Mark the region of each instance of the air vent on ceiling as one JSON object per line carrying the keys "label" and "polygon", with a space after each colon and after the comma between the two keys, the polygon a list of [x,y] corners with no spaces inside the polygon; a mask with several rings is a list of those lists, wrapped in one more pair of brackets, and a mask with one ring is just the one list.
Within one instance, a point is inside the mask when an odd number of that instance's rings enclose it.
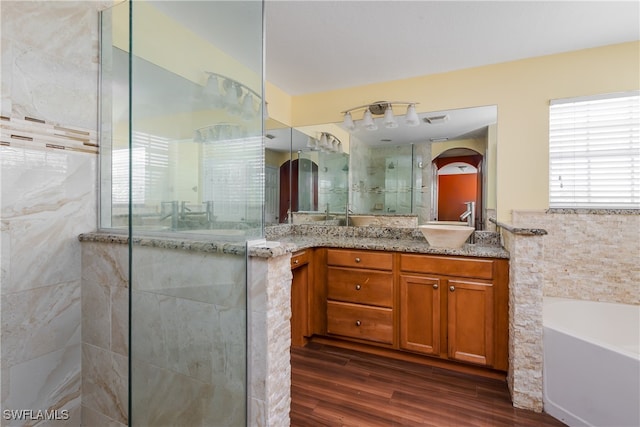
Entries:
{"label": "air vent on ceiling", "polygon": [[448,120],[450,116],[446,115],[442,115],[440,116],[424,117],[423,120],[426,123],[433,124],[437,124],[442,123]]}

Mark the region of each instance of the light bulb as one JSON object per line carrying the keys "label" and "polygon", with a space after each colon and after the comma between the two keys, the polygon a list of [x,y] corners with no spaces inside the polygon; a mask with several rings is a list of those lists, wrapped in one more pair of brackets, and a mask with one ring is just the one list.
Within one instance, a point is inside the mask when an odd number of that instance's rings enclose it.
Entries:
{"label": "light bulb", "polygon": [[415,108],[415,104],[410,104],[407,109],[407,112],[405,118],[406,124],[409,126],[417,126],[420,124],[420,120],[417,113]]}
{"label": "light bulb", "polygon": [[350,112],[346,112],[344,116],[344,119],[343,124],[344,128],[350,131],[354,131],[356,127]]}
{"label": "light bulb", "polygon": [[366,130],[373,131],[377,130],[378,129],[373,119],[371,111],[367,109],[364,114],[363,119],[363,126]]}
{"label": "light bulb", "polygon": [[398,127],[398,124],[394,116],[391,104],[388,104],[384,114],[384,119],[383,123],[386,128],[394,128]]}
{"label": "light bulb", "polygon": [[255,114],[253,106],[253,96],[251,93],[247,93],[244,98],[243,100],[242,107],[242,118],[245,120],[251,120],[254,116]]}

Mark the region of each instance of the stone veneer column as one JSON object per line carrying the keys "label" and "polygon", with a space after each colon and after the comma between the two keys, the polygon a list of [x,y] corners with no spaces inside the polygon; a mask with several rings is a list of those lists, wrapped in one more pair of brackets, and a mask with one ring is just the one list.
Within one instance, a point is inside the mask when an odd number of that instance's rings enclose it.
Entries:
{"label": "stone veneer column", "polygon": [[504,246],[510,253],[509,329],[509,368],[507,380],[514,406],[539,412],[543,409],[542,369],[543,365],[543,330],[542,317],[543,295],[543,269],[542,264],[543,240],[540,236],[519,234],[503,229]]}
{"label": "stone veneer column", "polygon": [[248,426],[288,426],[290,422],[289,412],[291,399],[290,395],[291,379],[290,352],[291,337],[290,328],[291,306],[291,285],[292,275],[290,265],[290,253],[281,256],[270,258],[250,257],[248,265],[249,309],[249,366],[249,409]]}

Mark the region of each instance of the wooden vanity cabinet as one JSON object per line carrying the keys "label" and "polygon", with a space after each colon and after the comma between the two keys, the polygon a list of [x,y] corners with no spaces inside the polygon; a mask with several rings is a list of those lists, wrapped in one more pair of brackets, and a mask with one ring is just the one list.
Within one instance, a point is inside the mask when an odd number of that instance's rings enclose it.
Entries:
{"label": "wooden vanity cabinet", "polygon": [[406,254],[400,254],[400,348],[407,350],[485,366],[500,370],[506,370],[508,361],[508,301],[508,264],[506,260]]}
{"label": "wooden vanity cabinet", "polygon": [[[320,341],[408,360],[430,360],[434,365],[442,364],[463,370],[473,369],[485,372],[506,371],[508,367],[508,259],[436,255],[351,249],[317,248],[312,258],[315,265],[309,287],[307,335],[316,337]],[[464,364],[451,364],[453,360]]]}
{"label": "wooden vanity cabinet", "polygon": [[391,345],[394,339],[394,290],[393,253],[337,249],[327,249],[326,291],[327,295],[326,309],[327,317],[326,330],[327,334]]}
{"label": "wooden vanity cabinet", "polygon": [[291,318],[290,322],[291,328],[291,346],[304,346],[310,334],[310,289],[313,275],[310,266],[310,261],[313,250],[303,250],[292,254],[291,260],[292,279],[291,290]]}

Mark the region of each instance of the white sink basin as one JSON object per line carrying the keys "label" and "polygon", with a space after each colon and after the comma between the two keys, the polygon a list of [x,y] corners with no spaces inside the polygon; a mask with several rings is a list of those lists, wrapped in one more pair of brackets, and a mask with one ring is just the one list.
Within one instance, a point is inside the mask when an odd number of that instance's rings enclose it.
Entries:
{"label": "white sink basin", "polygon": [[440,248],[449,248],[454,249],[462,247],[468,238],[474,230],[473,227],[457,225],[437,224],[425,224],[418,227],[428,242],[430,246]]}
{"label": "white sink basin", "polygon": [[349,218],[350,225],[357,226],[368,226],[377,222],[375,216],[371,215],[350,215]]}

